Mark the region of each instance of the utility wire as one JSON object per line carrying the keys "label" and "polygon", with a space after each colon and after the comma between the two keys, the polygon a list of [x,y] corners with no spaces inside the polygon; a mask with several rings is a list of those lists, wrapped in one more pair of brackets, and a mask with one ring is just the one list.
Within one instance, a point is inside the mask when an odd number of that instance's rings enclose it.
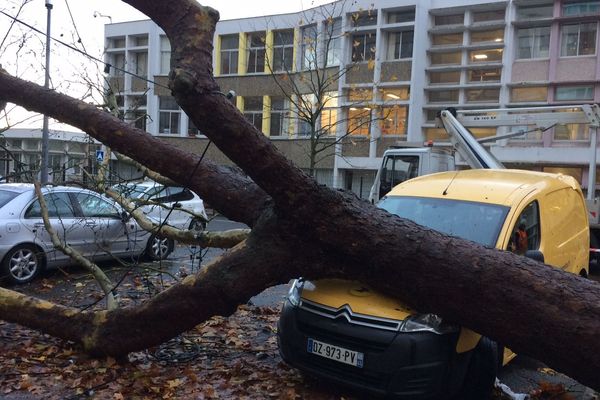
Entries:
{"label": "utility wire", "polygon": [[[9,35],[10,32],[16,21],[16,17],[11,23],[7,31],[5,36],[0,44],[0,48],[2,48]],[[21,12],[23,8],[27,3],[27,1],[24,1],[19,8],[19,9],[17,12],[17,18]]]}
{"label": "utility wire", "polygon": [[71,11],[68,0],[65,0],[65,3],[70,17],[77,36],[77,42],[80,43],[84,51],[87,52],[87,51],[84,45],[78,30]]}
{"label": "utility wire", "polygon": [[[118,71],[120,71],[125,74],[129,75],[153,84],[157,86],[165,88],[170,90],[171,89],[167,86],[159,83],[142,76],[136,74],[121,68],[111,65],[111,64],[91,55],[86,52],[58,39],[56,39],[50,36],[50,40],[51,39],[60,44],[74,51],[79,53],[92,60],[102,64],[105,66],[105,71],[109,68],[113,68]],[[0,14],[2,14],[13,20],[44,36],[48,36],[45,33],[25,22],[0,10]]]}

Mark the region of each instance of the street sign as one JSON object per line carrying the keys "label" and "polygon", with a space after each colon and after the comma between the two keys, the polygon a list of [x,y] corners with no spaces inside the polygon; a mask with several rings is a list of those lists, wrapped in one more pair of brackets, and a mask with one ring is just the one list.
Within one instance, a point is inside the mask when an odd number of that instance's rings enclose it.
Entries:
{"label": "street sign", "polygon": [[96,150],[96,158],[97,162],[102,162],[104,159],[104,150]]}

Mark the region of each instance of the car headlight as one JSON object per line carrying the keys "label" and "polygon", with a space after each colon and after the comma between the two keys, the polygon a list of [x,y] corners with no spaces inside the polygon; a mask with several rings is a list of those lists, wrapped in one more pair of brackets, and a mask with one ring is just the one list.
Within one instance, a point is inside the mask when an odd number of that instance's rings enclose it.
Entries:
{"label": "car headlight", "polygon": [[300,279],[295,279],[291,282],[287,297],[288,300],[292,306],[297,307],[300,305],[301,299],[301,295],[304,284],[304,282],[301,277]]}
{"label": "car headlight", "polygon": [[456,332],[459,330],[458,326],[444,322],[442,318],[434,314],[416,314],[405,319],[400,328],[400,332],[421,332],[426,331],[438,334],[444,334]]}

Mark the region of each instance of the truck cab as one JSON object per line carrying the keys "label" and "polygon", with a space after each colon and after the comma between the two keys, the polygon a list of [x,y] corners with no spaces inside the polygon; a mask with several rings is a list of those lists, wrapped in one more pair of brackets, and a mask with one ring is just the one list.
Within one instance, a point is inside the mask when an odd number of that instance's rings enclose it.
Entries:
{"label": "truck cab", "polygon": [[428,146],[419,148],[391,148],[385,151],[381,168],[378,171],[375,182],[370,191],[369,199],[373,204],[390,191],[395,186],[409,179],[433,173],[451,170],[455,169],[455,162],[454,157],[451,153],[444,149],[437,147]]}

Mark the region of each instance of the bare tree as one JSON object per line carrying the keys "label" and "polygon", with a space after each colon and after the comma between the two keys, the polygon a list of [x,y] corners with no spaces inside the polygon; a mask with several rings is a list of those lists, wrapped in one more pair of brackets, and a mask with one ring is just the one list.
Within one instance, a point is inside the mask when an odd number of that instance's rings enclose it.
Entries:
{"label": "bare tree", "polygon": [[[197,155],[175,148],[87,104],[1,72],[0,77],[0,98],[78,127],[104,143],[174,181],[185,182],[224,215],[252,226],[251,236],[206,267],[139,307],[99,312],[78,312],[0,288],[0,317],[79,343],[90,353],[118,355],[157,344],[213,315],[229,315],[243,302],[266,287],[301,275],[308,278],[333,277],[360,280],[422,312],[434,312],[503,343],[519,353],[528,354],[598,390],[597,372],[600,367],[600,288],[598,284],[510,253],[484,247],[426,229],[377,209],[349,193],[324,188],[291,164],[275,147],[242,116],[222,93],[212,76],[211,46],[218,13],[191,0],[168,2],[153,0],[130,0],[126,1],[153,19],[167,34],[172,44],[172,68],[169,84],[178,103],[200,129],[247,174],[203,160]],[[140,329],[151,322],[153,329]]]}
{"label": "bare tree", "polygon": [[[294,65],[292,53],[294,38],[293,30],[274,30],[268,41],[265,62],[267,68],[281,94],[271,99],[271,129],[278,131],[270,134],[294,135],[308,140],[308,148],[302,147],[308,159],[308,174],[314,177],[318,164],[329,157],[342,154],[337,147],[352,135],[370,136],[370,126],[386,119],[390,111],[385,112],[374,105],[372,87],[354,87],[340,91],[340,84],[345,82],[345,76],[360,66],[369,69],[373,69],[375,52],[368,43],[358,41],[352,45],[351,54],[346,55],[342,48],[343,38],[355,32],[358,21],[377,15],[372,9],[350,14],[351,24],[349,30],[343,31],[344,22],[350,1],[338,1],[302,12],[299,37],[299,57]],[[260,31],[257,38],[253,36],[251,40],[267,41]],[[344,106],[344,112],[339,112],[342,102]],[[368,34],[374,39],[375,34]]]}

